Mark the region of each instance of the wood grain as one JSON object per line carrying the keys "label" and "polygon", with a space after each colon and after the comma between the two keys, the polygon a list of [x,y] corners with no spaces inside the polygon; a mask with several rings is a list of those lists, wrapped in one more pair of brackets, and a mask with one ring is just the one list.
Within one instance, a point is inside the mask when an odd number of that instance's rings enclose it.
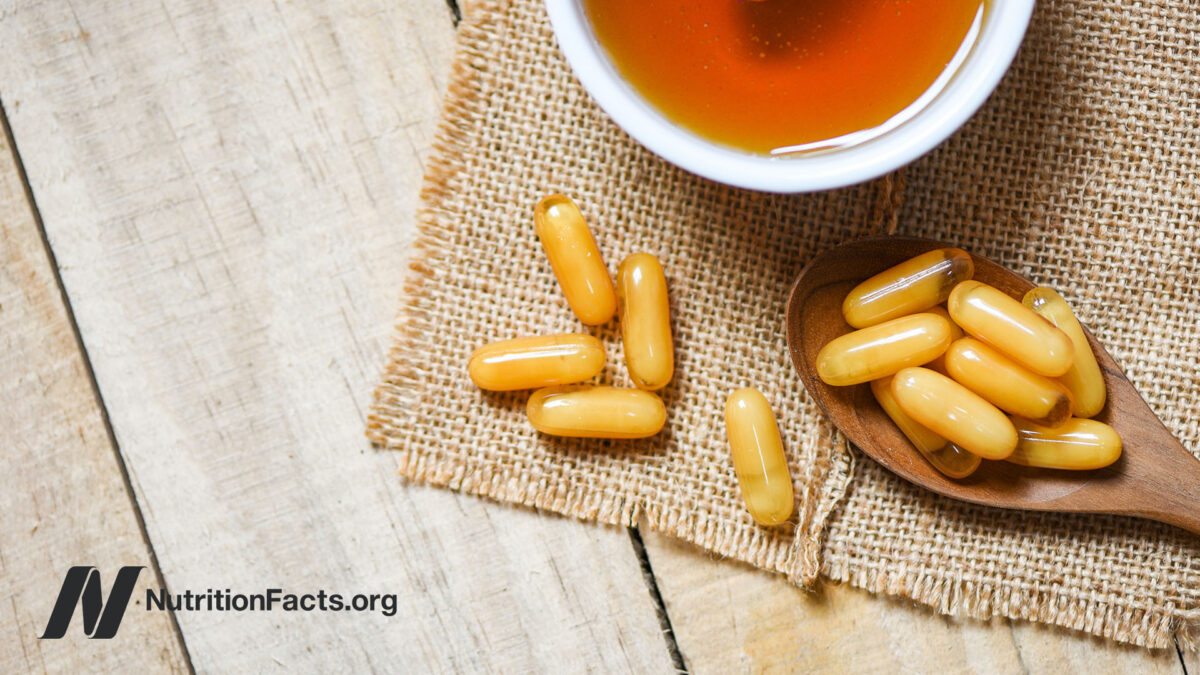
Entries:
{"label": "wood grain", "polygon": [[[152,555],[140,531],[133,504],[109,438],[42,237],[26,197],[9,140],[0,133],[0,344],[0,467],[0,589],[5,589],[0,612],[0,672],[93,670],[100,672],[121,669],[145,672],[185,670],[185,658],[167,613],[139,611],[146,587],[155,585]],[[88,640],[77,613],[63,639],[40,640],[68,567],[76,565],[96,565],[106,589],[122,565],[146,565],[118,633],[112,640]]]}
{"label": "wood grain", "polygon": [[872,595],[849,586],[823,585],[811,593],[792,585],[782,577],[728,561],[714,560],[696,547],[656,534],[645,534],[645,545],[680,648],[691,673],[832,672],[955,673],[1182,673],[1177,654],[1172,650],[1146,651],[1040,625],[996,619],[987,623],[939,616],[924,607],[893,598]]}
{"label": "wood grain", "polygon": [[[1165,522],[1200,534],[1200,460],[1193,456],[1160,421],[1100,342],[1084,329],[1104,376],[1109,400],[1095,419],[1113,427],[1123,439],[1122,457],[1113,465],[1093,471],[1056,471],[1001,462],[984,462],[976,472],[964,479],[950,479],[925,461],[875,401],[867,386],[843,387],[828,386],[817,376],[815,365],[820,349],[833,339],[852,330],[841,318],[842,300],[857,283],[917,255],[944,246],[936,241],[906,237],[871,237],[843,244],[816,257],[799,276],[790,294],[787,313],[788,341],[794,365],[809,393],[841,431],[870,457],[906,480],[952,498],[998,507],[1069,512],[1090,512],[1138,516]],[[1019,298],[1036,285],[988,259],[974,256],[974,279],[997,288],[1012,297]]]}
{"label": "wood grain", "polygon": [[39,3],[0,13],[0,37],[8,49],[0,65],[0,90],[10,102],[13,127],[150,535],[172,591],[226,588],[255,593],[274,586],[294,592],[399,593],[398,613],[179,613],[179,621],[197,670],[360,669],[455,671],[603,670],[663,672],[671,667],[657,620],[625,531],[591,527],[399,482],[391,454],[370,450],[363,436],[364,410],[381,367],[405,267],[423,158],[429,149],[453,37],[449,11],[442,2],[400,1],[273,3],[154,2],[133,0],[120,3]]}
{"label": "wood grain", "polygon": [[[417,185],[449,59],[449,14],[440,2],[250,3],[251,7],[190,1],[80,5],[35,3],[0,8],[0,34],[9,48],[0,63],[0,94],[10,106],[20,144],[151,535],[173,590],[219,584],[253,592],[268,584],[299,590],[398,592],[398,615],[180,615],[185,638],[200,669],[560,670],[670,671],[670,662],[625,534],[397,483],[388,454],[371,452],[361,438],[362,412],[378,372],[407,252]],[[977,671],[1047,670],[1058,661],[1075,669],[1175,672],[1164,658],[1035,626],[951,622],[926,610],[837,588],[816,604],[777,577],[718,561],[677,542],[648,533],[645,541],[687,661],[696,672],[867,668],[876,663],[907,671],[962,663]],[[73,355],[55,356],[65,328],[46,299],[20,260],[37,260],[36,229],[10,214],[0,166],[0,224],[6,227],[0,283],[0,322],[6,342],[4,437],[18,439],[7,455],[0,573],[5,588],[59,585],[62,576],[43,569],[83,554],[106,566],[146,559],[120,488],[93,458],[113,457]],[[182,663],[165,627],[139,622],[164,615],[132,612],[109,645],[37,642],[26,634],[41,630],[36,598],[19,590],[0,614],[0,629],[23,637],[0,646],[0,670],[161,669]],[[31,308],[17,311],[16,286]]]}

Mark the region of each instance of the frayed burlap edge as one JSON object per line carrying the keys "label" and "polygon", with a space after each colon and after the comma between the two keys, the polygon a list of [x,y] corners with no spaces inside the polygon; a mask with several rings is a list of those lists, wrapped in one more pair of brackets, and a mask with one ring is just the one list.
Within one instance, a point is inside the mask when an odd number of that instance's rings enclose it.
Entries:
{"label": "frayed burlap edge", "polygon": [[[449,233],[455,226],[455,214],[442,207],[454,190],[456,177],[465,169],[462,160],[471,122],[482,117],[479,84],[490,68],[486,49],[489,33],[503,9],[503,3],[483,2],[460,24],[451,75],[420,197],[422,206],[417,215],[417,229],[392,345],[367,423],[366,436],[379,448],[399,451],[399,474],[409,480],[613,526],[639,526],[698,543],[717,555],[735,558],[785,575],[793,583],[811,587],[820,575],[873,592],[908,598],[946,615],[985,620],[998,616],[1040,622],[1145,647],[1168,648],[1176,638],[1186,649],[1200,648],[1200,609],[1172,613],[1100,607],[1089,599],[1053,592],[1034,592],[1026,588],[990,587],[965,580],[945,581],[923,571],[883,572],[851,569],[845,560],[823,559],[822,550],[827,523],[859,476],[861,462],[840,433],[834,432],[834,452],[827,467],[809,467],[800,496],[800,509],[792,546],[783,560],[686,513],[663,513],[633,496],[583,495],[492,475],[487,470],[464,471],[460,465],[428,461],[385,433],[391,410],[401,409],[419,391],[421,366],[410,359],[417,337],[437,328],[428,322],[428,282],[436,276]],[[880,179],[872,221],[878,231],[894,233],[906,183],[902,172]]]}
{"label": "frayed burlap edge", "polygon": [[908,598],[931,607],[942,614],[986,621],[997,616],[1052,625],[1142,647],[1159,649],[1174,647],[1176,639],[1183,649],[1196,650],[1199,646],[1200,611],[1183,611],[1173,615],[1166,611],[1132,610],[1100,605],[1092,600],[1055,592],[1037,592],[1021,587],[990,587],[965,580],[946,581],[924,571],[874,573],[867,570],[851,570],[839,561],[829,561],[822,573],[833,581],[849,583],[870,592]]}

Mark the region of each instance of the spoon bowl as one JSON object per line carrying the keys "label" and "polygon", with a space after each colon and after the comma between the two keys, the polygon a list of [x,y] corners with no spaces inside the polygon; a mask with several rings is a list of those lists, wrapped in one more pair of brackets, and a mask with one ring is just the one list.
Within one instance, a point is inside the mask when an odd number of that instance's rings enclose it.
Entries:
{"label": "spoon bowl", "polygon": [[[1104,469],[1084,471],[1053,470],[985,460],[977,471],[965,479],[950,479],[935,469],[919,453],[875,401],[867,384],[845,387],[828,386],[817,375],[815,365],[818,352],[828,341],[853,330],[841,316],[842,301],[852,288],[866,278],[927,251],[949,245],[931,240],[889,236],[856,240],[818,255],[801,273],[791,291],[787,308],[787,338],[792,361],[810,395],[845,436],[867,455],[902,478],[947,497],[995,507],[1049,511],[1117,514],[1155,519],[1200,534],[1200,461],[1178,442],[1148,406],[1107,351],[1084,325],[1084,331],[1100,366],[1109,392],[1106,407],[1093,418],[1112,426],[1123,439],[1122,457]],[[974,256],[975,278],[1019,299],[1036,284],[983,257]]]}

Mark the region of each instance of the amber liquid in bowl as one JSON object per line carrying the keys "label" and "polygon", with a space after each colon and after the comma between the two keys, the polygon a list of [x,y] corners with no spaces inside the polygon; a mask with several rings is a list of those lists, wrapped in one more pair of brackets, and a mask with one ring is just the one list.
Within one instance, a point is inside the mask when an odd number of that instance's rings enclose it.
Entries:
{"label": "amber liquid in bowl", "polygon": [[981,0],[582,0],[598,40],[623,78],[663,115],[692,132],[723,145],[761,154],[787,154],[855,144],[883,133],[920,109],[951,73],[951,63],[965,56],[984,13]]}

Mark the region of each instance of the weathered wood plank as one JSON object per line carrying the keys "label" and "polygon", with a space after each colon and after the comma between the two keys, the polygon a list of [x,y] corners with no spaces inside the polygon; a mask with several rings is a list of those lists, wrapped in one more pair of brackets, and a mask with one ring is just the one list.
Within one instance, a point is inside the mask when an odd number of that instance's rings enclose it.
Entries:
{"label": "weathered wood plank", "polygon": [[137,604],[129,608],[116,636],[108,640],[88,640],[77,612],[64,638],[40,641],[66,572],[72,565],[94,565],[99,569],[106,591],[121,565],[152,566],[151,553],[140,531],[134,508],[108,435],[38,226],[26,196],[9,140],[0,132],[0,345],[0,514],[0,635],[0,672],[114,670],[121,668],[144,672],[187,669],[183,653],[167,613],[139,611],[146,587],[155,585],[154,571],[143,570],[133,596]]}
{"label": "weathered wood plank", "polygon": [[653,533],[644,535],[645,545],[681,651],[692,673],[855,671],[859,672],[1098,673],[1182,673],[1178,658],[1172,650],[1150,652],[1038,625],[995,620],[988,622],[949,619],[909,602],[869,594],[853,587],[827,585],[812,594],[797,588],[780,577],[738,564],[713,560],[694,547]]}
{"label": "weathered wood plank", "polygon": [[216,589],[399,593],[399,613],[178,613],[194,664],[200,670],[346,669],[664,671],[670,665],[659,627],[625,531],[589,527],[435,490],[401,485],[390,454],[370,451],[363,437],[363,412],[381,367],[404,271],[422,159],[428,151],[450,54],[452,28],[446,4],[424,0],[282,3],[161,2],[129,0],[118,3],[24,3],[0,12],[0,90],[13,102],[12,121],[68,292],[167,583],[173,591]]}

